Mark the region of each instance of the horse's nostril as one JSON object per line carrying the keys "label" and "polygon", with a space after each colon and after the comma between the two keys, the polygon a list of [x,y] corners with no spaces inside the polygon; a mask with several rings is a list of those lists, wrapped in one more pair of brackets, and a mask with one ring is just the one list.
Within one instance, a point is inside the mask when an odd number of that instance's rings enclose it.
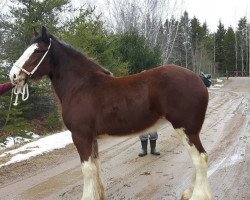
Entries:
{"label": "horse's nostril", "polygon": [[13,77],[13,79],[16,79],[16,74],[14,74]]}

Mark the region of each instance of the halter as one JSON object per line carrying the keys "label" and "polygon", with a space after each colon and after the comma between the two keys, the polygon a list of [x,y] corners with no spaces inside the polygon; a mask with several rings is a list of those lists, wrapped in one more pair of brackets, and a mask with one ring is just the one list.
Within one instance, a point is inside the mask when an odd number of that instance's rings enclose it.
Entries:
{"label": "halter", "polygon": [[[25,101],[29,98],[29,92],[28,85],[26,82],[23,87],[20,87],[16,85],[14,89],[12,91],[16,96],[15,101],[13,105],[16,106],[19,104],[17,103],[19,94],[23,95],[22,96],[22,100]],[[30,72],[29,72],[25,69],[22,67],[20,67],[16,65],[13,65],[18,68],[22,71],[24,72],[30,77],[34,74],[44,59],[48,53],[50,49],[51,45],[51,41],[52,41],[50,37],[50,43],[48,47],[48,48],[43,56],[39,62],[34,69]]]}
{"label": "halter", "polygon": [[50,43],[48,47],[48,48],[43,56],[39,62],[34,69],[30,72],[23,68],[24,67],[20,67],[16,65],[14,65],[14,66],[20,69],[20,70],[24,72],[30,77],[33,75],[40,65],[48,53],[50,49],[51,45],[51,41],[52,41],[50,37]]}

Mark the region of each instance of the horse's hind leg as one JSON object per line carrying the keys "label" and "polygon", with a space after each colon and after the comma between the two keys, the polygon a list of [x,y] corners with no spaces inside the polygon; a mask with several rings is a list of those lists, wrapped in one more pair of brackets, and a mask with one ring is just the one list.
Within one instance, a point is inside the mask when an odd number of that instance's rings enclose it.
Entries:
{"label": "horse's hind leg", "polygon": [[198,134],[187,137],[184,127],[179,129],[176,129],[179,134],[180,135],[184,145],[187,149],[189,153],[195,167],[195,173],[193,179],[192,185],[183,193],[182,198],[184,200],[211,200],[212,198],[207,176],[208,161],[208,157],[200,141],[199,136]]}
{"label": "horse's hind leg", "polygon": [[81,165],[84,180],[82,200],[104,200],[105,198],[104,189],[103,184],[101,179],[99,163],[98,148],[98,144],[96,139],[91,139],[75,137],[73,134],[73,138],[74,144],[75,144],[81,159],[82,164]]}

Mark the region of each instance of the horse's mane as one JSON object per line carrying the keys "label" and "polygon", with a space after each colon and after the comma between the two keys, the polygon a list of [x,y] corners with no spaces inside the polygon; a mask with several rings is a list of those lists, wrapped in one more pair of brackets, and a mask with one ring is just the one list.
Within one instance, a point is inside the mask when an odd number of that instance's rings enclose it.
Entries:
{"label": "horse's mane", "polygon": [[[62,40],[57,39],[56,37],[50,34],[48,34],[48,38],[50,38],[55,41],[59,43],[61,45],[67,49],[72,53],[77,55],[85,59],[90,61],[94,65],[98,68],[100,68],[102,72],[106,74],[106,75],[113,76],[113,73],[108,70],[99,64],[92,58],[88,56],[87,55],[87,54],[83,52],[78,49],[75,48],[70,44]],[[31,43],[38,43],[43,41],[42,37],[39,35],[32,39]]]}

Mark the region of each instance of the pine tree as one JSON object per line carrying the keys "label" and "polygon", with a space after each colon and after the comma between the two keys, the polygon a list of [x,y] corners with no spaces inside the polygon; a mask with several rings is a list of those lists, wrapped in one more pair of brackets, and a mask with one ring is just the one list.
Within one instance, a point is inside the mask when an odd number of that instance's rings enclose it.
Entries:
{"label": "pine tree", "polygon": [[229,27],[227,30],[227,31],[224,38],[224,53],[225,59],[223,64],[224,68],[228,71],[234,71],[235,69],[235,58],[236,60],[235,53],[235,35],[234,31],[232,27]]}
{"label": "pine tree", "polygon": [[161,62],[161,55],[160,48],[157,44],[153,47],[148,43],[145,37],[141,35],[135,30],[131,30],[123,34],[121,34],[119,40],[117,44],[117,49],[119,53],[118,55],[121,59],[122,62],[127,63],[128,63],[128,66],[129,74],[139,73],[139,72],[158,66]]}
{"label": "pine tree", "polygon": [[57,31],[61,22],[60,16],[60,12],[64,11],[69,8],[65,6],[71,1],[69,0],[56,0],[58,1],[50,0],[39,1],[35,0],[17,0],[14,5],[10,7],[10,12],[7,14],[0,14],[0,33],[3,37],[0,43],[2,50],[0,56],[0,60],[6,60],[10,64],[17,60],[30,43],[30,41],[33,35],[33,28],[39,28],[45,24],[52,34]]}
{"label": "pine tree", "polygon": [[[2,139],[8,136],[9,134],[14,135],[21,135],[27,131],[28,129],[26,128],[29,122],[24,118],[23,113],[27,111],[30,107],[31,106],[25,103],[22,103],[21,107],[16,107],[12,106],[13,102],[11,102],[11,92],[7,92],[6,94],[0,96],[0,106],[1,110],[0,115],[0,140],[2,137]],[[0,75],[1,73],[0,79],[0,83],[6,82],[9,81],[8,73],[8,69],[6,68],[0,67]]]}
{"label": "pine tree", "polygon": [[187,68],[191,68],[192,59],[191,61],[192,54],[191,43],[190,30],[190,20],[188,16],[188,13],[185,11],[183,15],[181,17],[180,21],[178,37],[177,36],[176,43],[175,54],[177,58],[177,62],[174,62],[177,64],[181,66],[183,66]]}
{"label": "pine tree", "polygon": [[224,26],[220,20],[219,23],[216,34],[215,35],[215,60],[218,66],[218,70],[222,73],[225,73],[226,71],[224,64],[225,59],[224,44],[226,29],[225,31]]}
{"label": "pine tree", "polygon": [[241,70],[241,74],[243,75],[247,68],[247,64],[248,50],[247,45],[248,41],[247,32],[247,20],[245,16],[238,21],[238,25],[236,33],[237,35],[236,39],[237,37],[238,53],[238,61],[237,66],[238,64],[239,68],[238,70]]}
{"label": "pine tree", "polygon": [[[30,41],[33,36],[33,28],[45,25],[49,28],[50,32],[55,32],[59,30],[60,26],[62,26],[62,22],[59,17],[60,12],[71,8],[67,7],[68,0],[56,0],[58,1],[48,0],[41,1],[33,0],[19,0],[14,2],[15,4],[8,10],[10,10],[8,14],[0,13],[0,31],[1,39],[0,44],[1,48],[0,61],[5,61],[10,65],[19,58],[30,43]],[[22,134],[30,130],[37,130],[37,126],[40,122],[44,124],[43,128],[45,131],[47,127],[49,116],[55,116],[53,120],[57,118],[57,125],[60,124],[57,128],[61,127],[61,123],[59,119],[55,101],[52,97],[52,91],[49,84],[46,85],[42,84],[34,89],[30,83],[30,98],[25,102],[19,101],[19,105],[16,107],[12,106],[10,114],[8,110],[10,101],[10,96],[7,95],[0,98],[6,98],[6,100],[2,101],[2,106],[0,118],[1,132],[6,134],[10,133],[13,135]],[[2,70],[6,70],[8,75],[9,68],[0,68]],[[40,111],[37,106],[42,107]],[[34,123],[33,121],[39,121],[39,123]],[[6,119],[9,113],[7,124]],[[9,80],[7,76],[5,80]],[[30,121],[32,115],[32,122]]]}

